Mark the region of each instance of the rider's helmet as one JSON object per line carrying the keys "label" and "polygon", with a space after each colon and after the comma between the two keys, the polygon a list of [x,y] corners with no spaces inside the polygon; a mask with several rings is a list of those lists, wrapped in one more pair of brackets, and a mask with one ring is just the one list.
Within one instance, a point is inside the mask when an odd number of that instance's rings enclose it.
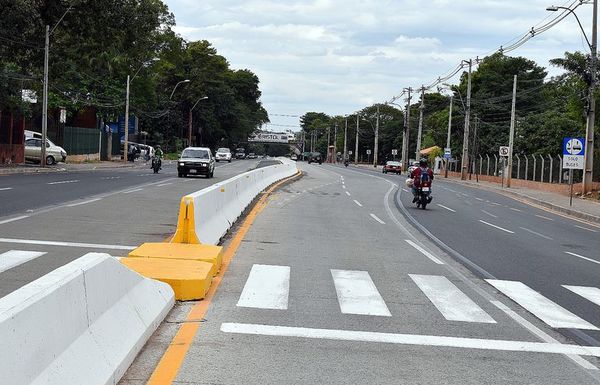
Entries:
{"label": "rider's helmet", "polygon": [[426,158],[421,158],[419,161],[419,166],[422,167],[426,167],[428,166],[428,162]]}
{"label": "rider's helmet", "polygon": [[158,145],[155,147],[160,150],[162,148],[160,147],[162,146]]}

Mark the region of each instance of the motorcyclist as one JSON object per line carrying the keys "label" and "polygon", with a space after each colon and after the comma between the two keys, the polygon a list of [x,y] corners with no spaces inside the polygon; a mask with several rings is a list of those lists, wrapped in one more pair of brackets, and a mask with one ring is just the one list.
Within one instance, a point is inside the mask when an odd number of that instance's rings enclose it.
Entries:
{"label": "motorcyclist", "polygon": [[418,189],[421,185],[421,181],[427,180],[431,183],[434,178],[433,170],[428,167],[428,163],[427,159],[423,158],[419,160],[419,167],[415,168],[411,173],[410,176],[413,180],[412,192],[414,196],[413,203],[417,202],[419,198],[418,193]]}
{"label": "motorcyclist", "polygon": [[164,154],[162,150],[160,145],[157,145],[154,153],[154,157],[158,163],[159,165],[159,170],[161,169],[162,163],[162,158]]}
{"label": "motorcyclist", "polygon": [[344,161],[344,165],[346,168],[347,166],[348,168],[349,162],[348,158],[345,158]]}

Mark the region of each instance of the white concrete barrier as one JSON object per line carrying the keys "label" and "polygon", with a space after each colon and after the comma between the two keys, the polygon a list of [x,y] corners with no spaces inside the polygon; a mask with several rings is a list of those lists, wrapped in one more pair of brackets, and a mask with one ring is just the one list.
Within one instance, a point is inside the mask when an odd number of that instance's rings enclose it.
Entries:
{"label": "white concrete barrier", "polygon": [[162,321],[174,304],[174,294],[169,285],[145,278],[130,270],[108,254],[89,253],[0,299],[0,382],[4,384],[47,384],[74,385],[114,384],[118,382],[143,346]]}
{"label": "white concrete barrier", "polygon": [[173,238],[173,242],[193,243],[197,242],[216,245],[246,208],[260,192],[270,185],[282,179],[295,175],[298,171],[296,163],[286,158],[278,158],[281,164],[274,165],[252,170],[183,197],[180,205],[180,209],[177,232]]}

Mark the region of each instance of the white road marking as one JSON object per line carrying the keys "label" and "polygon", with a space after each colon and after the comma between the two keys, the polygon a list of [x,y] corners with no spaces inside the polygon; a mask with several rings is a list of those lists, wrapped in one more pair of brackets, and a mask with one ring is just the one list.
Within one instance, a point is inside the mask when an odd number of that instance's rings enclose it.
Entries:
{"label": "white road marking", "polygon": [[372,280],[368,272],[364,271],[336,270],[331,268],[331,272],[336,290],[339,304],[342,313],[347,314],[373,315],[380,316],[392,316],[388,308]]}
{"label": "white road marking", "polygon": [[516,208],[510,207],[509,208],[510,210],[518,212],[522,212],[522,210]]}
{"label": "white road marking", "polygon": [[457,193],[457,191],[449,188],[446,189],[449,191],[455,193]]}
{"label": "white road marking", "polygon": [[446,206],[441,204],[436,204],[440,207],[452,212],[456,212],[456,211]]}
{"label": "white road marking", "polygon": [[408,274],[409,276],[440,312],[447,320],[454,321],[489,323],[495,323],[497,322],[444,276]]}
{"label": "white road marking", "polygon": [[479,201],[484,201],[484,199],[477,197],[474,198]]}
{"label": "white road marking", "polygon": [[170,182],[168,183],[158,184],[157,187],[161,187],[173,184],[174,183]]}
{"label": "white road marking", "polygon": [[478,221],[487,225],[505,232],[512,234],[514,234],[514,232],[512,231],[501,227],[490,223],[482,220],[480,220]]}
{"label": "white road marking", "polygon": [[236,306],[243,307],[269,309],[277,309],[284,310],[288,308],[290,273],[290,267],[286,266],[266,265],[254,264],[250,272],[242,292]]}
{"label": "white road marking", "polygon": [[547,220],[552,221],[554,221],[554,219],[546,217],[541,215],[535,214],[536,217]]}
{"label": "white road marking", "polygon": [[31,251],[11,250],[0,254],[0,273],[22,264],[45,254],[47,252]]}
{"label": "white road marking", "polygon": [[556,328],[570,328],[592,330],[599,330],[597,327],[579,317],[557,304],[542,295],[521,282],[491,279],[487,279],[486,281],[517,303],[550,326]]}
{"label": "white road marking", "polygon": [[600,264],[600,261],[589,258],[575,253],[565,251],[565,253],[571,255],[585,260],[593,263]]}
{"label": "white road marking", "polygon": [[346,186],[344,185],[341,186],[343,187],[341,188],[346,189]]}
{"label": "white road marking", "polygon": [[359,207],[363,207],[361,203],[359,201],[355,200],[353,200],[355,204],[356,203]]}
{"label": "white road marking", "polygon": [[584,230],[588,230],[587,231],[596,233],[598,231],[593,229],[592,229],[577,225],[573,225],[576,227]]}
{"label": "white road marking", "polygon": [[135,192],[141,191],[144,189],[140,188],[135,189],[122,192],[124,193],[122,194],[129,194]]}
{"label": "white road marking", "polygon": [[402,191],[408,193],[409,191],[403,188],[402,187]]}
{"label": "white road marking", "polygon": [[437,264],[443,265],[445,263],[433,255],[423,248],[413,241],[407,239],[406,242],[419,251],[427,257],[432,261]]}
{"label": "white road marking", "polygon": [[490,202],[491,205],[500,206],[502,205],[496,202]]}
{"label": "white road marking", "polygon": [[575,286],[565,285],[561,285],[569,290],[590,301],[600,306],[600,288],[594,287]]}
{"label": "white road marking", "polygon": [[507,340],[500,340],[424,335],[342,330],[282,326],[236,323],[222,323],[220,330],[225,333],[229,333],[270,336],[278,336],[317,339],[370,342],[424,346],[449,347],[484,350],[560,354],[571,354],[600,357],[600,347],[593,347],[556,343],[534,342]]}
{"label": "white road marking", "polygon": [[60,184],[75,183],[80,181],[78,180],[68,180],[64,181],[60,181],[52,182],[47,183],[47,185],[55,185]]}
{"label": "white road marking", "polygon": [[132,250],[137,248],[137,246],[114,245],[100,244],[84,243],[70,242],[56,241],[34,240],[21,239],[5,238],[0,238],[0,243],[28,244],[42,245],[55,246],[74,247],[87,248],[110,249],[121,250]]}
{"label": "white road marking", "polygon": [[4,188],[0,188],[0,191],[5,191],[14,189],[11,187],[6,187]]}
{"label": "white road marking", "polygon": [[94,202],[101,200],[101,198],[95,198],[85,201],[79,202],[66,205],[68,207],[73,207],[82,205]]}
{"label": "white road marking", "polygon": [[538,232],[531,230],[527,228],[522,227],[518,227],[521,229],[526,231],[530,233],[538,236],[548,240],[552,240],[554,239],[550,237],[542,234]]}
{"label": "white road marking", "polygon": [[29,218],[29,216],[28,215],[24,215],[22,216],[14,217],[12,218],[0,221],[0,225],[12,222],[23,219]]}
{"label": "white road marking", "polygon": [[370,213],[370,216],[374,219],[381,224],[385,224],[385,222],[383,221],[374,214],[372,213]]}
{"label": "white road marking", "polygon": [[482,209],[481,211],[486,214],[492,217],[497,218],[498,216],[491,213],[487,211]]}
{"label": "white road marking", "polygon": [[351,196],[351,194],[347,191],[345,192],[347,196]]}

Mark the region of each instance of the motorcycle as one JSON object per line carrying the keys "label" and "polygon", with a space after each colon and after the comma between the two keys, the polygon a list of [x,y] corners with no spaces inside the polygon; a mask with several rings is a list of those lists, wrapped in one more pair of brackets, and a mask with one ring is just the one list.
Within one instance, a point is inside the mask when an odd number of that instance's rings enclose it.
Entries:
{"label": "motorcycle", "polygon": [[347,167],[348,167],[349,163],[347,160],[345,161],[344,162],[344,166]]}
{"label": "motorcycle", "polygon": [[154,173],[158,173],[158,172],[161,168],[161,162],[160,158],[156,157],[153,157],[152,159],[152,163],[151,168],[152,168]]}
{"label": "motorcycle", "polygon": [[432,201],[431,190],[431,181],[427,182],[424,182],[416,189],[417,193],[417,199],[416,204],[417,208],[421,207],[421,209],[425,210],[427,205]]}

